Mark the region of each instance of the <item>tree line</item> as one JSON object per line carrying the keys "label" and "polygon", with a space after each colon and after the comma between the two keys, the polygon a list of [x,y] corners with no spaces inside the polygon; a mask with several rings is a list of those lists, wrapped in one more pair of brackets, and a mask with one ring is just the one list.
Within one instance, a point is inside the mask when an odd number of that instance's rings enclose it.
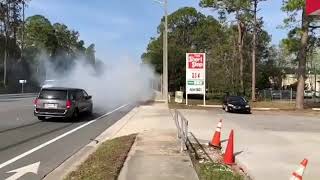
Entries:
{"label": "tree line", "polygon": [[85,59],[88,64],[94,65],[96,60],[95,55],[95,45],[91,44],[87,47],[85,47],[85,42],[79,38],[80,35],[78,31],[71,29],[66,25],[62,23],[51,23],[49,19],[41,15],[37,15],[26,17],[24,12],[31,0],[0,0],[0,61],[0,87],[0,91],[9,92],[17,92],[20,86],[18,82],[19,79],[24,79],[28,81],[28,84],[31,89],[38,87],[41,82],[46,78],[47,71],[51,71],[60,74],[66,73],[78,59]]}
{"label": "tree line", "polygon": [[[243,95],[255,98],[252,94],[258,95],[255,90],[260,90],[268,88],[278,89],[282,89],[282,80],[286,74],[296,74],[298,81],[291,86],[297,90],[296,101],[296,107],[299,109],[303,108],[306,71],[312,67],[307,64],[313,64],[313,70],[316,74],[319,69],[314,66],[319,56],[319,39],[316,35],[317,26],[312,28],[313,18],[305,14],[305,0],[287,0],[283,2],[281,10],[287,13],[282,25],[289,30],[288,37],[284,38],[278,45],[271,44],[271,36],[264,28],[264,24],[263,17],[258,17],[257,13],[260,3],[266,0],[200,0],[199,7],[213,9],[219,16],[215,18],[209,15],[205,15],[199,12],[194,7],[185,7],[179,9],[168,16],[168,45],[169,65],[168,69],[169,73],[169,91],[184,90],[185,86],[185,53],[190,52],[205,52],[207,55],[207,88],[209,92],[228,92],[231,94]],[[142,58],[145,63],[149,63],[153,65],[158,73],[162,75],[162,51],[163,25],[164,19],[162,19],[158,29],[158,36],[151,39]]]}

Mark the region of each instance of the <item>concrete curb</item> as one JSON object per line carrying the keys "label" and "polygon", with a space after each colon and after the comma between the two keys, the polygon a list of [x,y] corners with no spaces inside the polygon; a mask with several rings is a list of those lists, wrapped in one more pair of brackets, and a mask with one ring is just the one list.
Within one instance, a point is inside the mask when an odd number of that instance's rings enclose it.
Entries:
{"label": "concrete curb", "polygon": [[265,111],[278,110],[282,110],[279,108],[252,108],[252,110]]}
{"label": "concrete curb", "polygon": [[136,145],[137,143],[136,139],[139,137],[137,135],[134,144],[133,142],[131,149],[130,147],[130,151],[129,151],[126,159],[123,165],[123,166],[120,171],[118,176],[118,180],[123,180],[127,179],[125,177],[125,175],[128,171],[128,167],[127,165],[130,160],[133,156],[133,155],[135,152],[134,153],[133,149]]}
{"label": "concrete curb", "polygon": [[159,99],[161,100],[154,100],[154,102],[165,103],[167,101],[163,100]]}
{"label": "concrete curb", "polygon": [[0,97],[3,98],[19,97],[33,97],[37,96],[37,93],[22,93],[18,94],[0,94]]}
{"label": "concrete curb", "polygon": [[255,180],[255,177],[253,177],[251,172],[246,165],[243,164],[242,161],[237,158],[235,158],[235,161],[236,165],[240,167],[244,173],[248,176],[250,180]]}
{"label": "concrete curb", "polygon": [[[256,180],[256,179],[252,174],[252,173],[249,169],[247,165],[244,164],[242,159],[240,158],[235,157],[235,164],[242,169],[244,173],[248,176],[250,180]],[[226,151],[226,149],[227,143],[222,143],[222,147],[221,151],[222,153]],[[247,180],[246,178],[245,180]]]}
{"label": "concrete curb", "polygon": [[38,93],[15,93],[13,94],[0,94],[0,96],[14,96],[27,95],[35,95]]}
{"label": "concrete curb", "polygon": [[[77,152],[67,159],[60,165],[46,176],[43,180],[51,180],[62,179],[66,176],[71,172],[77,169],[77,167],[83,163],[91,154],[95,152],[98,147],[104,142],[115,137],[118,132],[123,128],[132,117],[134,117],[139,110],[139,107],[136,107],[133,109],[127,114],[110,127],[108,128],[103,132],[96,138],[95,139],[96,141],[93,141],[88,144],[82,148]],[[97,140],[98,143],[96,143]]]}
{"label": "concrete curb", "polygon": [[200,107],[204,107],[217,108],[222,108],[222,105],[196,105]]}
{"label": "concrete curb", "polygon": [[[282,110],[279,108],[252,108],[252,110],[265,111],[278,110]],[[202,107],[217,108],[222,108],[222,105],[198,105],[196,106]]]}

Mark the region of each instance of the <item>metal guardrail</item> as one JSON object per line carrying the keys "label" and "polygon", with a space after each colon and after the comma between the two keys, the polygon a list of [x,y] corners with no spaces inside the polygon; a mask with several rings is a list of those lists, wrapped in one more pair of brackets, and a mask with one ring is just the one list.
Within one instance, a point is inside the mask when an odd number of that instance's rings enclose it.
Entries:
{"label": "metal guardrail", "polygon": [[178,131],[177,132],[177,136],[181,143],[180,150],[182,152],[186,150],[187,150],[186,144],[188,140],[188,121],[179,111],[175,109],[174,112],[174,118],[176,126]]}
{"label": "metal guardrail", "polygon": [[[199,147],[201,150],[210,161],[213,162],[212,158],[210,157],[202,145],[195,136],[192,132],[188,132],[188,121],[182,114],[182,113],[175,109],[174,112],[174,119],[178,130],[177,135],[180,140],[181,144],[181,146],[180,151],[182,152],[191,148],[195,155],[197,159],[199,159],[199,155],[192,142],[196,143]],[[191,138],[190,140],[189,136],[189,133]],[[193,142],[192,140],[193,138]]]}

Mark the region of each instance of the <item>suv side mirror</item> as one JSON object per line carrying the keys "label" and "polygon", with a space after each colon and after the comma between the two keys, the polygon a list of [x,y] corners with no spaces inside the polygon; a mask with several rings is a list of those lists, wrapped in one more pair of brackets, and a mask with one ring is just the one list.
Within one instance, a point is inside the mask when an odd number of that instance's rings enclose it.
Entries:
{"label": "suv side mirror", "polygon": [[88,100],[93,98],[92,97],[92,96],[86,96],[85,100],[86,99]]}

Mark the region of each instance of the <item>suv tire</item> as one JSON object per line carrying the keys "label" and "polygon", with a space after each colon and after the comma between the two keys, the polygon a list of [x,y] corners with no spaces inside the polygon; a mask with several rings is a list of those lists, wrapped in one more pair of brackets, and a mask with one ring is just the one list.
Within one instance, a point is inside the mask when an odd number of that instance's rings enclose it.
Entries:
{"label": "suv tire", "polygon": [[78,121],[79,119],[79,113],[78,109],[75,109],[71,118],[72,121]]}
{"label": "suv tire", "polygon": [[229,112],[228,106],[225,106],[225,112]]}
{"label": "suv tire", "polygon": [[92,115],[93,109],[92,104],[87,112],[88,115]]}
{"label": "suv tire", "polygon": [[43,121],[46,119],[45,116],[38,116],[38,118],[37,116],[38,120]]}

